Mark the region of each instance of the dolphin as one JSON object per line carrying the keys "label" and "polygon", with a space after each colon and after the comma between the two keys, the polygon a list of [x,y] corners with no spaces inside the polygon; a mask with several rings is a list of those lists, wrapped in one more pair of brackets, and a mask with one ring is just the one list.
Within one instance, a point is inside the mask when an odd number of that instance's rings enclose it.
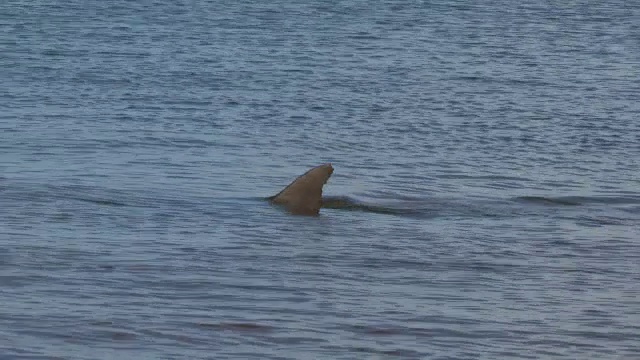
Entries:
{"label": "dolphin", "polygon": [[270,203],[284,206],[289,213],[296,215],[306,215],[315,216],[319,215],[319,211],[323,204],[322,194],[324,183],[325,185],[333,172],[333,167],[329,162],[315,167],[302,174],[276,195],[267,198]]}

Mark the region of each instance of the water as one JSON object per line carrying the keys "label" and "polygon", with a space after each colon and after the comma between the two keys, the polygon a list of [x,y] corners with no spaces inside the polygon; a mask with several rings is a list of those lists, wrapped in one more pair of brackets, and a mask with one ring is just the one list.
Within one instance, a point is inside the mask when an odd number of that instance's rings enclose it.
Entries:
{"label": "water", "polygon": [[[0,3],[0,359],[365,359],[416,358],[439,359],[628,359],[640,357],[640,104],[640,6],[622,1],[519,5],[514,2],[410,1],[271,2],[191,1],[8,1]],[[359,204],[354,209],[323,209],[316,218],[290,216],[260,199],[274,194],[308,168],[329,161],[336,171],[325,187],[326,195],[345,196]]]}

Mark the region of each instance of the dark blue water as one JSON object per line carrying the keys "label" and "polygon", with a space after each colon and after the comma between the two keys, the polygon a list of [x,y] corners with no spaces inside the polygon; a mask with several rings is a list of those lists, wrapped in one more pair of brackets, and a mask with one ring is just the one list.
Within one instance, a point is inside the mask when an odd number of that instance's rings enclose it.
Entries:
{"label": "dark blue water", "polygon": [[[4,1],[0,3],[0,359],[9,359],[585,359],[640,359],[640,9],[635,3],[622,1],[519,4],[512,1],[304,1]],[[331,161],[336,171],[325,187],[326,195],[346,196],[361,205],[353,209],[323,209],[319,217],[294,217],[262,201],[312,166]]]}

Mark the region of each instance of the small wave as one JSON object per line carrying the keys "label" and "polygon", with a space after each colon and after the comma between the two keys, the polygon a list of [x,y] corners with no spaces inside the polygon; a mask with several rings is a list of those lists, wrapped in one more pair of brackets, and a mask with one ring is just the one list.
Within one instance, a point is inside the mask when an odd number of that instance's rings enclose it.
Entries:
{"label": "small wave", "polygon": [[524,202],[551,205],[556,205],[575,206],[589,204],[619,204],[617,205],[626,204],[636,204],[640,203],[640,196],[617,196],[619,197],[611,196],[597,196],[589,197],[575,196],[555,197],[533,196],[521,196],[514,198],[514,200]]}
{"label": "small wave", "polygon": [[86,202],[92,203],[100,205],[112,206],[116,206],[120,207],[124,206],[128,206],[130,205],[125,203],[113,200],[85,197],[67,197],[70,199]]}
{"label": "small wave", "polygon": [[516,197],[515,200],[524,202],[540,204],[551,205],[558,205],[573,206],[582,205],[579,201],[566,198],[556,198],[537,196],[522,196],[520,197]]}
{"label": "small wave", "polygon": [[204,328],[210,328],[218,330],[223,330],[243,332],[268,332],[274,329],[270,326],[255,323],[241,322],[222,322],[214,324],[206,323],[199,323],[198,326]]}

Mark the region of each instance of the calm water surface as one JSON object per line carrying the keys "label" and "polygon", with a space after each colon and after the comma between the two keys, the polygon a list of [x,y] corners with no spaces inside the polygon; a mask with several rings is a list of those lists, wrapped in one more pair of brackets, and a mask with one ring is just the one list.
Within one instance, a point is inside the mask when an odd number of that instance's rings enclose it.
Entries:
{"label": "calm water surface", "polygon": [[[4,0],[0,10],[0,359],[640,359],[640,5],[621,1],[520,5],[511,1],[325,1],[108,1]],[[290,216],[262,201],[312,166],[331,161],[336,171],[325,188],[326,195],[347,196],[362,205],[355,209],[323,209],[319,218]]]}

